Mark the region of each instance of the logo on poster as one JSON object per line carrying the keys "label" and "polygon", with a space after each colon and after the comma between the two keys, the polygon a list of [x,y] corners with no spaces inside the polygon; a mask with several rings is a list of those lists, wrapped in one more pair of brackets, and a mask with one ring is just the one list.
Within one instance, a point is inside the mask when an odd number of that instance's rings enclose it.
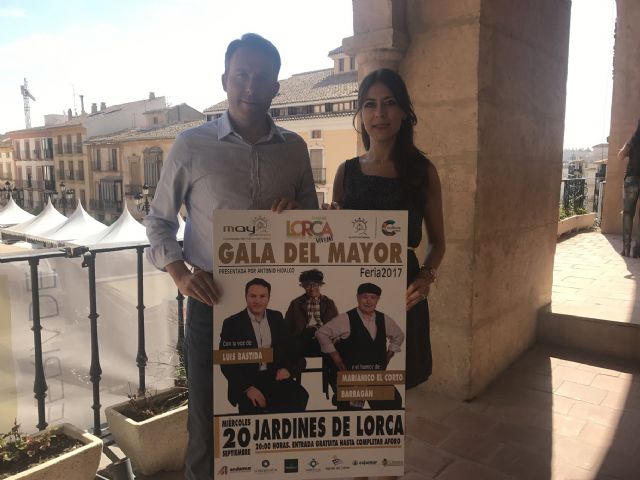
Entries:
{"label": "logo on poster", "polygon": [[353,219],[352,223],[355,234],[359,237],[364,237],[368,238],[367,225],[367,221],[361,217],[360,217]]}
{"label": "logo on poster", "polygon": [[227,466],[223,466],[218,470],[217,475],[223,476],[221,475],[227,475],[228,473],[228,468]]}
{"label": "logo on poster", "polygon": [[245,234],[251,236],[264,236],[269,234],[269,223],[265,216],[258,216],[253,218],[251,224],[243,225],[223,225],[223,233],[232,233]]}
{"label": "logo on poster", "polygon": [[284,472],[287,473],[297,473],[298,471],[298,459],[285,459],[284,462]]}
{"label": "logo on poster", "polygon": [[386,458],[385,457],[382,461],[382,465],[386,467],[389,466],[399,466],[403,465],[403,461],[399,461],[389,460]]}
{"label": "logo on poster", "polygon": [[320,472],[321,470],[319,467],[320,463],[314,458],[313,458],[307,463],[308,467],[304,470],[307,472]]}
{"label": "logo on poster", "polygon": [[395,220],[388,220],[384,222],[383,223],[381,227],[382,233],[387,236],[392,236],[396,234],[396,233],[400,231],[400,227],[396,225],[395,224]]}
{"label": "logo on poster", "polygon": [[271,464],[270,460],[266,459],[262,459],[260,463],[261,467],[255,469],[256,474],[261,474],[272,473],[276,471],[277,469],[271,465]]}
{"label": "logo on poster", "polygon": [[315,238],[316,242],[320,243],[333,241],[333,233],[331,227],[324,217],[320,219],[308,220],[302,220],[286,221],[286,233],[287,237],[308,237]]}
{"label": "logo on poster", "polygon": [[269,223],[267,219],[263,216],[258,216],[253,219],[253,223],[255,228],[255,234],[260,235],[265,235],[269,233]]}
{"label": "logo on poster", "polygon": [[355,460],[355,458],[352,462],[352,465],[355,466],[361,465],[362,466],[371,465],[375,465],[378,463],[377,460]]}

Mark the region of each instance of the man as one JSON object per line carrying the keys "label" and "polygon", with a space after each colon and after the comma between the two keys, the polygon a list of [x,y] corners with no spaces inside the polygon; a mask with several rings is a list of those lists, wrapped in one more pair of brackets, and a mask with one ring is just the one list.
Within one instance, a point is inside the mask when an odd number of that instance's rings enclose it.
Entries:
{"label": "man", "polygon": [[[382,292],[380,287],[372,283],[362,283],[357,290],[357,307],[345,313],[339,315],[319,328],[316,335],[321,347],[322,352],[329,355],[339,370],[384,370],[395,353],[400,351],[405,335],[395,321],[385,314],[376,310],[377,305]],[[402,399],[399,392],[395,389],[395,398],[391,400],[368,400],[371,409],[398,409],[402,407]],[[338,409],[344,410],[353,409],[360,409],[365,403],[361,401],[347,402],[338,401]]]}
{"label": "man", "polygon": [[[212,478],[212,414],[212,305],[218,301],[220,293],[212,278],[212,214],[215,209],[271,209],[277,211],[292,208],[317,209],[317,200],[306,144],[299,136],[276,126],[268,114],[271,102],[278,91],[279,53],[270,42],[255,34],[244,34],[241,39],[232,41],[227,48],[222,83],[228,99],[228,110],[219,118],[178,135],[163,167],[150,211],[145,221],[150,242],[148,257],[155,266],[168,272],[181,292],[188,297],[185,346],[189,394],[189,441],[185,472],[187,480]],[[184,243],[182,249],[175,238],[178,227],[176,214],[184,203],[187,214]],[[192,272],[184,262],[194,267]]]}
{"label": "man", "polygon": [[272,349],[273,361],[269,363],[225,364],[221,365],[222,372],[228,381],[228,398],[230,403],[238,408],[239,414],[298,412],[304,411],[308,400],[308,392],[294,380],[304,368],[304,360],[295,348],[281,313],[267,308],[270,299],[271,285],[263,279],[255,278],[246,284],[245,289],[246,309],[225,319],[221,330],[220,349],[248,348],[253,349]]}
{"label": "man", "polygon": [[316,269],[301,272],[299,278],[300,286],[305,290],[304,294],[291,301],[285,316],[288,325],[291,333],[298,340],[302,347],[305,356],[321,356],[320,347],[315,337],[316,331],[325,323],[338,315],[337,307],[331,298],[321,294],[320,289],[324,282],[324,276],[322,272]]}

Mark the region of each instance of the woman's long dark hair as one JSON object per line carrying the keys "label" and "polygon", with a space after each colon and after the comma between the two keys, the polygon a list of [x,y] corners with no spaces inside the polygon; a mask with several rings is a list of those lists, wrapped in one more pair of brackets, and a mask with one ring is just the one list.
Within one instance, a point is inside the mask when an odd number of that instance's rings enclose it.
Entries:
{"label": "woman's long dark hair", "polygon": [[[392,159],[398,178],[408,195],[408,200],[416,207],[422,210],[424,203],[424,193],[427,182],[427,165],[429,161],[423,153],[414,145],[414,127],[418,122],[405,83],[399,74],[390,69],[382,68],[369,73],[361,82],[358,93],[358,108],[353,120],[354,125],[363,107],[364,101],[369,90],[375,83],[382,83],[391,91],[398,105],[406,115],[398,132],[392,152]],[[370,138],[365,129],[360,115],[360,132],[365,149],[370,150]]]}

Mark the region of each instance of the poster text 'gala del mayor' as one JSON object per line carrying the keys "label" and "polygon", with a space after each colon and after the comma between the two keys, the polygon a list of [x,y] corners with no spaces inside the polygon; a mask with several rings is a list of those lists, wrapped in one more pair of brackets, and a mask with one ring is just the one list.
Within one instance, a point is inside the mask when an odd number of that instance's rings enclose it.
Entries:
{"label": "poster text 'gala del mayor'", "polygon": [[406,211],[309,211],[297,210],[282,212],[217,210],[214,215],[214,278],[223,292],[220,303],[214,307],[214,477],[231,476],[236,479],[281,479],[287,474],[300,479],[340,478],[376,475],[401,476],[404,472],[405,395],[404,382],[405,361]]}

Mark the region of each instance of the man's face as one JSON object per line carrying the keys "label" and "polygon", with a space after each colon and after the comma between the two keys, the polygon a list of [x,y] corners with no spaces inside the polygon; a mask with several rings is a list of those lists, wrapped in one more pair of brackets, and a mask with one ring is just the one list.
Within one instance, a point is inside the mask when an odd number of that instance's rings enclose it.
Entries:
{"label": "man's face", "polygon": [[358,307],[360,311],[366,314],[371,314],[375,311],[377,304],[379,300],[379,296],[375,294],[371,293],[364,293],[357,296]]}
{"label": "man's face", "polygon": [[247,309],[255,316],[262,316],[266,310],[269,302],[269,292],[266,286],[259,285],[251,285],[247,291],[246,296]]}
{"label": "man's face", "polygon": [[227,95],[229,105],[228,109],[232,119],[244,125],[249,123],[263,120],[270,107],[271,102],[277,93],[279,88],[276,69],[274,62],[262,53],[251,48],[241,47],[234,53],[229,62],[228,69],[222,76],[222,83]]}
{"label": "man's face", "polygon": [[301,285],[304,289],[306,293],[309,297],[318,298],[321,296],[320,289],[322,283],[318,282],[309,281],[301,284]]}

